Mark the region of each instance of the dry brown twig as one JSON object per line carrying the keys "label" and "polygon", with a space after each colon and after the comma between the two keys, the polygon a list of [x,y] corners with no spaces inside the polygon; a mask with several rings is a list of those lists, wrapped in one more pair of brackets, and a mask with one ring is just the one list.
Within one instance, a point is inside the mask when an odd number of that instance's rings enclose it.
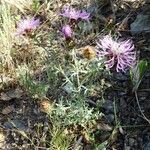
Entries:
{"label": "dry brown twig", "polygon": [[143,118],[150,124],[150,120],[146,117],[144,113],[143,113],[141,108],[139,102],[137,91],[135,91],[135,96],[137,103],[138,107]]}

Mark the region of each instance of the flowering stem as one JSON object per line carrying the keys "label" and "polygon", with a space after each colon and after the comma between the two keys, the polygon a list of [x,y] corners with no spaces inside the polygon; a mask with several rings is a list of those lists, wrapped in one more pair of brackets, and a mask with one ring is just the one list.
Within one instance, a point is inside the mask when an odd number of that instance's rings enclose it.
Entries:
{"label": "flowering stem", "polygon": [[79,74],[79,70],[76,58],[75,59],[76,56],[74,54],[74,60],[76,69],[76,73],[77,81],[78,93],[80,90],[80,83]]}

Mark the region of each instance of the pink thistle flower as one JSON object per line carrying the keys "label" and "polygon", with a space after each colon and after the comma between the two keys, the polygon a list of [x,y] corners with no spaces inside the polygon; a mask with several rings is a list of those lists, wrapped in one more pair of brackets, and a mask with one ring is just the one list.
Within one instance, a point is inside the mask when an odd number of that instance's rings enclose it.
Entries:
{"label": "pink thistle flower", "polygon": [[98,50],[98,56],[103,57],[104,57],[108,60],[105,61],[106,66],[109,68],[116,67],[116,71],[118,72],[121,71],[125,72],[125,71],[127,68],[132,66],[135,62],[136,56],[135,58],[136,53],[132,50],[134,50],[134,46],[132,41],[130,40],[121,41],[115,40],[109,35],[106,35],[102,40],[101,38],[97,44],[97,45],[100,50]]}
{"label": "pink thistle flower", "polygon": [[89,20],[90,16],[90,13],[87,13],[87,12],[83,10],[83,11],[80,12],[80,17],[78,17],[84,20]]}
{"label": "pink thistle flower", "polygon": [[63,35],[66,39],[70,39],[72,37],[73,33],[71,27],[68,25],[64,25],[61,30],[61,31]]}
{"label": "pink thistle flower", "polygon": [[66,17],[70,19],[78,20],[79,19],[88,20],[90,16],[90,13],[88,13],[85,11],[77,10],[73,8],[70,6],[64,6],[62,14],[61,12],[60,15]]}
{"label": "pink thistle flower", "polygon": [[24,19],[19,22],[18,25],[16,34],[19,35],[26,34],[24,33],[31,32],[33,30],[35,30],[40,24],[40,20],[38,19],[31,18],[33,19]]}

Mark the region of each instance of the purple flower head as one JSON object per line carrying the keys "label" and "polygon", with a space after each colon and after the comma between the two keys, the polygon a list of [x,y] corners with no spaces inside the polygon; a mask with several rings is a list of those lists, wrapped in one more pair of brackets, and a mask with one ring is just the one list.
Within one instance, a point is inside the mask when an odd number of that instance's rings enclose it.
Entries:
{"label": "purple flower head", "polygon": [[73,8],[70,6],[64,6],[63,11],[60,15],[66,17],[70,19],[78,20],[79,19],[88,20],[90,16],[90,13],[88,13],[85,11],[77,10]]}
{"label": "purple flower head", "polygon": [[90,13],[88,13],[85,11],[81,11],[80,14],[80,18],[84,20],[89,20],[90,16]]}
{"label": "purple flower head", "polygon": [[71,27],[68,25],[64,25],[61,30],[62,33],[65,38],[71,38],[73,34],[72,31]]}
{"label": "purple flower head", "polygon": [[134,46],[131,40],[122,41],[114,40],[110,35],[106,35],[102,40],[101,38],[97,44],[97,45],[100,50],[98,50],[98,56],[103,57],[104,57],[108,60],[105,61],[106,66],[109,68],[116,67],[116,71],[118,72],[121,71],[125,72],[125,71],[127,68],[132,66],[135,62],[136,56],[135,58],[136,53],[132,50],[134,50]]}
{"label": "purple flower head", "polygon": [[40,24],[40,20],[39,19],[35,19],[34,18],[30,19],[24,19],[22,20],[18,23],[17,32],[16,31],[17,35],[18,35],[26,33],[36,29]]}

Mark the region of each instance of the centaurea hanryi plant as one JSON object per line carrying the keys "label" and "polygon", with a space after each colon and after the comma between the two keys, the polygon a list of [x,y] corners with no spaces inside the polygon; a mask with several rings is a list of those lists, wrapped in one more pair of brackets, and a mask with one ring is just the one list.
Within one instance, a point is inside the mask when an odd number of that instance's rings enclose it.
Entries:
{"label": "centaurea hanryi plant", "polygon": [[70,6],[64,6],[62,13],[60,13],[60,15],[66,17],[70,19],[76,20],[81,19],[85,20],[89,20],[90,16],[90,13],[86,12],[85,10],[81,11],[82,10],[77,10],[73,8]]}
{"label": "centaurea hanryi plant", "polygon": [[99,57],[104,57],[108,60],[105,61],[106,67],[110,68],[115,67],[117,72],[125,72],[127,68],[133,66],[135,62],[136,56],[136,54],[134,50],[134,46],[133,42],[129,39],[130,40],[120,41],[116,39],[115,41],[111,36],[112,35],[107,35],[102,38],[104,39],[100,39],[99,42],[97,42],[98,51],[97,52]]}
{"label": "centaurea hanryi plant", "polygon": [[68,39],[72,38],[73,33],[71,27],[68,25],[64,25],[61,30],[62,33],[65,38]]}
{"label": "centaurea hanryi plant", "polygon": [[40,24],[40,20],[38,19],[30,18],[32,19],[24,19],[20,20],[20,21],[17,26],[17,28],[16,35],[20,35],[33,31],[31,30],[35,30]]}

